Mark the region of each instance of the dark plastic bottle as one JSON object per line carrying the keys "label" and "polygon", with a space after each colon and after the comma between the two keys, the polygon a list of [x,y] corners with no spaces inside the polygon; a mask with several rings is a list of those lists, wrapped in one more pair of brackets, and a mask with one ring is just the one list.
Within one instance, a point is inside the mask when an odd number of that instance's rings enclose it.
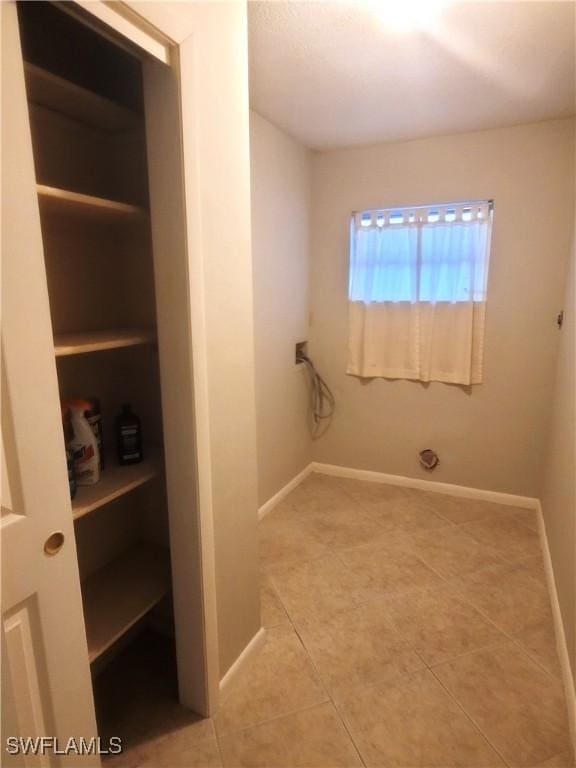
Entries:
{"label": "dark plastic bottle", "polygon": [[122,407],[122,412],[117,416],[116,423],[118,457],[119,463],[123,465],[132,464],[141,462],[143,457],[140,419],[131,410],[130,405],[124,404]]}

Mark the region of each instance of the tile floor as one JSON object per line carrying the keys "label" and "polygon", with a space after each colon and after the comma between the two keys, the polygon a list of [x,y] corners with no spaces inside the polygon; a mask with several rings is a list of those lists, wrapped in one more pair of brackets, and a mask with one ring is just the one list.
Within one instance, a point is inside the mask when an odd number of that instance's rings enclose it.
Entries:
{"label": "tile floor", "polygon": [[[535,515],[525,510],[390,486],[312,474],[260,523],[263,625],[267,628],[265,643],[228,692],[214,720],[198,720],[179,709],[165,683],[156,688],[155,708],[142,702],[134,713],[119,702],[129,735],[127,752],[109,763],[118,766],[190,767],[319,768],[358,766],[469,768],[542,766],[572,768],[573,761]],[[146,682],[132,683],[143,685],[143,701],[151,701]]]}

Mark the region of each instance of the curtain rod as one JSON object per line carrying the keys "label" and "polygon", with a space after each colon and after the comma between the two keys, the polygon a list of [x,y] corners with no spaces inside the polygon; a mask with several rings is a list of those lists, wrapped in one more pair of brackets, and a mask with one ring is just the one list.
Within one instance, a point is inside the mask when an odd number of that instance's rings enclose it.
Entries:
{"label": "curtain rod", "polygon": [[490,210],[493,210],[494,206],[494,199],[477,199],[479,200],[455,201],[451,202],[417,205],[410,205],[388,206],[378,208],[366,209],[352,211],[352,216],[361,213],[374,213],[386,211],[413,210],[420,210],[425,209],[430,210],[436,208],[444,208],[448,206],[463,206],[484,204],[488,204]]}

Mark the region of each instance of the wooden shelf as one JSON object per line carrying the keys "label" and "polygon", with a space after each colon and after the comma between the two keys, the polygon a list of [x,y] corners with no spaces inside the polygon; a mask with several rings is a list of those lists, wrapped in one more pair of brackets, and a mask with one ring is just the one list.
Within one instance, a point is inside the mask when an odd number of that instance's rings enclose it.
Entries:
{"label": "wooden shelf", "polygon": [[156,335],[154,331],[147,329],[117,329],[113,330],[88,332],[84,333],[58,334],[54,337],[55,356],[59,357],[89,353],[155,343]]}
{"label": "wooden shelf", "polygon": [[146,216],[146,211],[141,207],[104,198],[97,197],[59,188],[37,184],[37,190],[41,213],[56,213],[89,218],[105,219],[116,218],[134,218]]}
{"label": "wooden shelf", "polygon": [[25,62],[25,73],[28,95],[31,102],[59,113],[93,128],[113,133],[129,130],[138,124],[138,115],[128,109],[76,84],[33,64]]}
{"label": "wooden shelf", "polygon": [[167,551],[159,547],[142,543],[127,552],[98,571],[82,584],[84,612],[90,662],[92,662],[109,648],[159,602],[167,593],[170,583],[169,562]]}
{"label": "wooden shelf", "polygon": [[89,486],[79,486],[75,497],[72,501],[73,518],[78,519],[103,506],[140,486],[155,477],[158,472],[158,461],[147,459],[138,464],[122,466],[118,465],[107,466],[102,472],[99,483]]}

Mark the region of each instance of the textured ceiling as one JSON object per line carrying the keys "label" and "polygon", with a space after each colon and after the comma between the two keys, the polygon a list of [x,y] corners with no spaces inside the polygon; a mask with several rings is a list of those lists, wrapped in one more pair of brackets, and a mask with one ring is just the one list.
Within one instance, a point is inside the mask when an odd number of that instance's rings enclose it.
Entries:
{"label": "textured ceiling", "polygon": [[[251,107],[308,147],[316,149],[400,140],[537,121],[575,113],[575,2],[447,2],[434,25],[407,32],[393,31],[384,23],[386,0],[347,2],[283,2],[249,1],[249,35]],[[392,0],[395,7],[415,0]]]}

